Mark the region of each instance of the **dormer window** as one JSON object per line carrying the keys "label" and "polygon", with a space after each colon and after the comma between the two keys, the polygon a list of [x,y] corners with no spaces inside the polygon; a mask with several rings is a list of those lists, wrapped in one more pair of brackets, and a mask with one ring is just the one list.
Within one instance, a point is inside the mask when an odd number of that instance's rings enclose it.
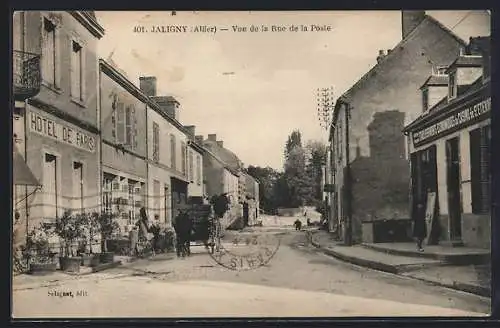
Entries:
{"label": "dormer window", "polygon": [[429,92],[428,88],[424,88],[423,90],[422,88],[422,102],[423,110],[424,112],[428,110],[429,101],[428,96],[429,98]]}
{"label": "dormer window", "polygon": [[449,95],[448,94],[449,99],[452,99],[456,97],[457,90],[456,81],[456,71],[453,71],[449,73],[449,87],[448,91]]}

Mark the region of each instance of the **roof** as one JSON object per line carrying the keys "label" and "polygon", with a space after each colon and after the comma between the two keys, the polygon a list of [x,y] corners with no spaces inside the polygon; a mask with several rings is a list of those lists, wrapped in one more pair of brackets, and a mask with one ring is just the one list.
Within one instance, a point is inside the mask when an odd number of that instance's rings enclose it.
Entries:
{"label": "roof", "polygon": [[420,88],[421,89],[426,86],[447,86],[448,84],[448,75],[441,74],[439,75],[433,75],[429,76],[429,77]]}
{"label": "roof", "polygon": [[222,165],[223,167],[234,175],[239,176],[239,173],[233,169],[232,170],[231,166],[218,156],[218,154],[216,154],[209,149],[208,150],[205,146],[204,148],[204,153],[209,155],[212,157]]}
{"label": "roof", "polygon": [[[430,22],[449,34],[452,37],[460,44],[465,47],[468,46],[466,42],[455,34],[449,29],[438,21],[429,15],[425,15],[425,17],[419,25],[417,26],[403,39],[386,55],[373,67],[366,73],[353,85],[338,98],[334,110],[333,116],[334,122],[341,104],[346,102],[351,93],[365,81],[372,77],[375,72],[380,69],[381,63],[385,62],[387,58],[396,55],[397,51],[393,51],[405,45],[411,38],[420,28],[425,22]],[[332,135],[330,135],[331,140]]]}
{"label": "roof", "polygon": [[407,132],[411,130],[416,126],[417,126],[446,109],[449,108],[455,104],[462,101],[467,97],[477,92],[486,87],[488,83],[484,84],[481,76],[472,83],[472,84],[465,86],[459,94],[454,98],[448,101],[448,97],[447,96],[442,99],[435,105],[412,122],[403,128],[402,132]]}
{"label": "roof", "polygon": [[214,153],[218,156],[234,170],[238,172],[241,170],[241,162],[239,158],[231,151],[225,148],[219,146],[216,141],[206,140],[204,140],[203,145],[208,148]]}
{"label": "roof", "polygon": [[462,55],[457,58],[453,63],[449,65],[448,69],[446,71],[448,72],[451,68],[456,67],[481,67],[483,64],[483,60],[482,56],[473,55],[475,56],[467,55]]}

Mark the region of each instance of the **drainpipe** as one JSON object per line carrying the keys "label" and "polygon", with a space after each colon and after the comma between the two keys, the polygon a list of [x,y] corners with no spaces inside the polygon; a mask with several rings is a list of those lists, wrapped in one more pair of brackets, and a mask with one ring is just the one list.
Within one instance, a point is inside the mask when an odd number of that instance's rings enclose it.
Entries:
{"label": "drainpipe", "polygon": [[350,165],[349,140],[349,120],[351,107],[349,103],[345,103],[345,118],[346,126],[345,133],[346,147],[345,152],[346,156],[346,164],[345,185],[346,195],[347,229],[347,234],[345,242],[349,247],[353,244],[352,229],[352,191],[351,189],[352,185]]}

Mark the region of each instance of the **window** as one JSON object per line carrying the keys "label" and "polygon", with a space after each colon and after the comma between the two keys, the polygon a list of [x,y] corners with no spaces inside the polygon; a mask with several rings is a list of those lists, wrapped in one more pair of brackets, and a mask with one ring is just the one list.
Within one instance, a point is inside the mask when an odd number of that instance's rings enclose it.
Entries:
{"label": "window", "polygon": [[176,143],[175,136],[171,134],[170,137],[170,142],[171,160],[171,168],[175,170],[176,168]]}
{"label": "window", "polygon": [[71,44],[71,62],[70,66],[71,86],[71,97],[79,101],[83,101],[83,88],[84,84],[83,77],[84,79],[83,60],[83,50],[82,45],[72,39]]}
{"label": "window", "polygon": [[43,177],[43,183],[44,205],[44,213],[45,217],[50,219],[54,219],[58,217],[58,212],[59,190],[57,176],[57,157],[51,154],[46,153],[44,158]]}
{"label": "window", "polygon": [[491,179],[490,166],[490,157],[491,129],[489,125],[470,132],[470,147],[471,163],[470,161],[471,173],[472,211],[475,214],[482,214],[490,212],[491,194],[490,183]]}
{"label": "window", "polygon": [[153,150],[152,157],[153,161],[158,162],[159,162],[159,126],[157,123],[153,122]]}
{"label": "window", "polygon": [[[118,100],[114,101],[112,106],[116,115],[112,115],[112,119],[115,123],[114,135],[116,143],[128,146],[131,149],[137,149],[137,118],[135,112],[135,107],[132,105],[125,107],[124,103]],[[116,116],[116,120],[113,118]]]}
{"label": "window", "polygon": [[189,167],[189,177],[188,175],[189,181],[194,182],[194,155],[192,150],[190,150],[189,153],[188,163]]}
{"label": "window", "polygon": [[103,204],[104,210],[107,214],[112,212],[113,197],[113,181],[115,177],[116,176],[109,175],[105,173],[104,172],[103,185]]}
{"label": "window", "polygon": [[201,156],[197,155],[196,158],[196,179],[197,185],[201,185],[201,181],[202,169],[201,164],[202,166],[201,160]]}
{"label": "window", "polygon": [[78,162],[73,162],[73,211],[83,213],[84,209],[83,183],[84,179],[83,174],[83,164]]}
{"label": "window", "polygon": [[422,101],[423,111],[427,111],[428,109],[428,102],[429,90],[426,88],[422,90]]}
{"label": "window", "polygon": [[181,157],[182,155],[181,162],[181,171],[183,175],[186,175],[187,172],[186,169],[187,151],[185,142],[182,142],[181,145]]}
{"label": "window", "polygon": [[449,73],[449,98],[452,99],[456,96],[456,71],[454,71]]}
{"label": "window", "polygon": [[42,37],[42,79],[46,82],[51,86],[55,87],[59,87],[57,79],[57,64],[56,60],[57,50],[57,40],[56,29],[57,27],[55,23],[45,17],[43,20]]}

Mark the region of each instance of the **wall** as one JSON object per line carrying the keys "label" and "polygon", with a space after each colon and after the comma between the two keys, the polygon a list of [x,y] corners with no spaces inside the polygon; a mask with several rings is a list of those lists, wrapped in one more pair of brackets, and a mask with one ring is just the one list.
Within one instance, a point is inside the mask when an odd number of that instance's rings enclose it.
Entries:
{"label": "wall", "polygon": [[[68,12],[26,11],[25,16],[26,26],[25,30],[26,34],[25,39],[25,51],[33,53],[42,54],[41,41],[41,37],[43,17],[48,17],[56,20],[60,22],[60,28],[57,29],[57,38],[56,43],[59,50],[56,54],[56,62],[59,79],[58,87],[50,87],[45,82],[42,84],[40,93],[34,98],[64,110],[67,113],[83,121],[91,124],[97,127],[97,100],[98,58],[96,52],[98,40]],[[83,68],[84,78],[84,99],[83,103],[72,101],[70,94],[70,71],[71,37],[76,37],[84,43],[84,64]]]}
{"label": "wall", "polygon": [[[193,153],[193,172],[192,183],[190,179],[190,182],[188,186],[188,195],[191,196],[197,197],[201,197],[204,195],[203,180],[203,155],[198,152],[192,148],[190,146],[189,148]],[[201,176],[200,177],[200,182],[198,185],[197,176],[197,170],[198,172],[197,163],[197,159],[195,158],[199,158]]]}
{"label": "wall", "polygon": [[471,84],[475,81],[482,76],[482,67],[457,67],[457,85],[467,85]]}
{"label": "wall", "polygon": [[224,184],[223,165],[207,152],[203,156],[203,178],[206,183],[206,194],[210,197],[224,193]]}
{"label": "wall", "polygon": [[431,108],[448,95],[448,87],[446,86],[431,86],[429,87],[428,98],[428,103],[429,109]]}

